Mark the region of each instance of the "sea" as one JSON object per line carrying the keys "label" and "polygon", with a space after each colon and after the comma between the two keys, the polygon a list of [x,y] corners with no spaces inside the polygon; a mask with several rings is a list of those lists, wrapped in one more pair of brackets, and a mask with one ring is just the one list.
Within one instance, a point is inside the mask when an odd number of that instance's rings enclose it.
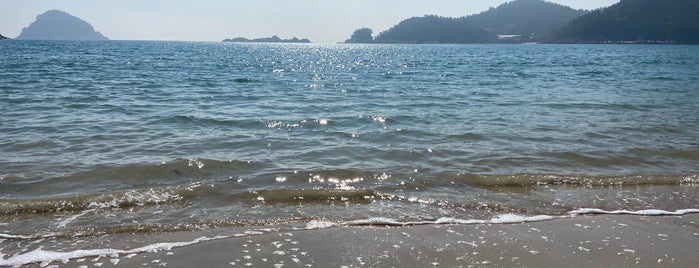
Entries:
{"label": "sea", "polygon": [[699,46],[665,45],[558,45],[536,44],[506,45],[252,44],[205,42],[117,41],[32,41],[10,40],[0,42],[0,266],[43,265],[74,259],[139,253],[221,237],[349,226],[397,226],[433,224],[498,224],[557,219],[584,214],[678,215],[699,211]]}

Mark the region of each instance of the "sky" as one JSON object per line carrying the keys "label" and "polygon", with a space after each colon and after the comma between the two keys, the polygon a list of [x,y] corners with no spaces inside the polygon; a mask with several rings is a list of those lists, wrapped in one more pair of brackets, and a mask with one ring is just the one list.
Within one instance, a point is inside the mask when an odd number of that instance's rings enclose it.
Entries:
{"label": "sky", "polygon": [[[387,29],[409,17],[431,15],[454,17],[476,14],[509,1],[509,0],[350,0],[342,1],[310,0],[106,0],[0,0],[1,13],[0,20],[0,34],[12,38],[18,36],[24,28],[34,21],[37,15],[52,9],[62,10],[89,22],[95,29],[112,40],[171,40],[194,41],[220,41],[226,38],[239,37],[256,38],[277,35],[282,38],[307,38],[316,43],[329,43],[345,41],[357,28],[369,27],[376,34]],[[578,9],[594,9],[615,4],[620,0],[548,0]]]}

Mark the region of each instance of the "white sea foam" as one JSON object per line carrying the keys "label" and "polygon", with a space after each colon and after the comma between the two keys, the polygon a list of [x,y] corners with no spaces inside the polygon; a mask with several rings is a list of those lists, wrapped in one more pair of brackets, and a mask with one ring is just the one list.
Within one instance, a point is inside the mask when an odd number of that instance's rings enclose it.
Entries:
{"label": "white sea foam", "polygon": [[524,216],[513,214],[504,214],[490,220],[490,223],[496,224],[501,223],[517,223],[530,222],[550,220],[557,218],[553,216],[544,215],[530,216]]}
{"label": "white sea foam", "polygon": [[600,209],[590,208],[584,208],[568,212],[568,214],[572,215],[589,214],[617,214],[630,215],[653,216],[661,216],[668,215],[666,216],[684,215],[694,213],[699,213],[699,209],[684,209],[672,211],[661,210],[657,209],[653,209],[633,211],[627,210],[619,210],[609,211]]}
{"label": "white sea foam", "polygon": [[80,213],[63,219],[59,219],[55,225],[59,228],[64,228],[69,224],[74,221],[78,218],[85,215],[93,210],[87,210]]}
{"label": "white sea foam", "polygon": [[483,224],[487,223],[487,220],[477,220],[473,219],[467,220],[462,219],[450,218],[443,217],[435,221],[435,224]]}
{"label": "white sea foam", "polygon": [[48,263],[56,261],[67,262],[71,259],[102,256],[109,256],[126,255],[139,253],[165,251],[206,241],[227,238],[227,236],[217,236],[215,237],[203,237],[190,241],[185,242],[159,243],[154,244],[129,250],[123,250],[107,248],[105,249],[79,250],[64,252],[50,251],[39,248],[29,252],[12,256],[6,259],[0,253],[0,266],[20,266],[33,263]]}
{"label": "white sea foam", "polygon": [[399,226],[402,225],[414,225],[417,223],[413,222],[401,222],[397,220],[389,218],[378,217],[376,218],[372,218],[360,220],[356,220],[352,221],[346,223],[346,225],[395,225]]}
{"label": "white sea foam", "polygon": [[503,214],[487,220],[476,220],[472,219],[468,220],[449,218],[441,218],[434,222],[437,224],[508,224],[530,222],[543,221],[561,218],[560,216],[539,215],[535,216],[526,216],[514,214]]}
{"label": "white sea foam", "polygon": [[444,217],[433,221],[401,221],[389,218],[382,218],[382,217],[351,221],[343,223],[325,227],[326,228],[337,226],[350,226],[373,225],[401,226],[441,224],[505,224],[518,223],[542,221],[550,220],[558,218],[565,218],[571,216],[551,216],[547,215],[527,216],[512,214],[502,214],[504,215],[499,215],[490,219],[481,220],[477,219],[461,219]]}
{"label": "white sea foam", "polygon": [[10,234],[0,233],[0,238],[9,239],[31,239],[36,237],[34,236],[16,235]]}
{"label": "white sea foam", "polygon": [[341,226],[358,226],[371,225],[402,226],[440,224],[513,224],[531,222],[535,222],[574,217],[578,215],[587,214],[616,214],[639,215],[643,216],[682,215],[693,213],[699,213],[699,209],[685,209],[673,211],[668,211],[655,209],[634,211],[624,210],[608,211],[600,209],[588,208],[571,211],[566,215],[559,216],[543,215],[528,216],[515,214],[506,214],[498,215],[490,219],[462,219],[445,217],[432,221],[401,221],[390,218],[379,217],[338,223],[323,221],[312,221],[307,224],[305,229],[309,230],[316,229],[323,229]]}
{"label": "white sea foam", "polygon": [[324,229],[333,227],[337,226],[337,224],[332,222],[326,221],[318,221],[314,220],[307,223],[305,229],[311,230],[316,229]]}

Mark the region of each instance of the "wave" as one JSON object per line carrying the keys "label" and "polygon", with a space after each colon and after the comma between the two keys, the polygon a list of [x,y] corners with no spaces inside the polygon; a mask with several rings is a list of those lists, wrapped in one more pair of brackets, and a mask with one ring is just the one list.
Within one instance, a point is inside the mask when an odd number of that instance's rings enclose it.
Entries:
{"label": "wave", "polygon": [[543,221],[575,217],[579,215],[602,214],[628,215],[647,216],[678,216],[699,213],[699,209],[685,209],[670,211],[655,209],[632,211],[627,210],[609,211],[599,209],[587,208],[585,209],[579,209],[568,212],[567,215],[542,215],[528,216],[516,214],[501,214],[488,219],[461,219],[445,217],[439,218],[435,220],[417,221],[402,221],[394,219],[381,217],[340,222],[336,222],[319,220],[313,220],[307,223],[305,229],[322,229],[345,226],[404,226],[427,225],[460,224],[468,225],[475,224],[514,224]]}
{"label": "wave", "polygon": [[[546,215],[526,216],[515,214],[501,214],[488,219],[461,219],[444,217],[433,220],[417,221],[403,221],[382,217],[336,222],[319,219],[306,219],[304,228],[294,228],[294,230],[314,230],[341,227],[361,227],[365,226],[386,227],[400,227],[422,225],[436,225],[455,224],[464,225],[487,224],[516,224],[554,220],[574,217],[585,214],[621,214],[651,216],[674,216],[699,213],[699,209],[685,209],[673,211],[657,210],[621,211],[609,211],[588,208],[571,211],[567,215],[555,216]],[[118,249],[110,248],[78,250],[63,252],[45,250],[40,247],[31,251],[17,254],[6,258],[0,255],[0,266],[12,266],[16,267],[36,263],[47,264],[56,261],[67,262],[72,259],[86,258],[100,256],[108,256],[115,258],[122,256],[129,258],[135,254],[150,252],[170,251],[175,248],[188,246],[204,242],[235,237],[265,234],[259,231],[249,230],[239,234],[229,235],[219,235],[211,237],[200,237],[189,241],[177,242],[156,243],[129,249]],[[9,239],[35,239],[40,237],[34,237],[0,234],[0,238]],[[274,224],[274,222],[268,222],[265,224]],[[143,231],[141,225],[138,230]],[[222,227],[219,223],[216,227]],[[266,229],[271,231],[274,229]]]}
{"label": "wave", "polygon": [[0,215],[38,214],[40,213],[63,212],[76,212],[99,209],[139,207],[152,205],[169,204],[180,202],[193,195],[195,190],[201,186],[198,182],[193,184],[177,186],[136,190],[126,190],[118,191],[102,194],[87,194],[55,198],[11,200],[13,199],[0,199]]}
{"label": "wave", "polygon": [[268,189],[244,192],[231,195],[234,200],[244,203],[254,203],[270,205],[305,205],[309,204],[320,205],[354,204],[359,205],[368,205],[378,201],[399,202],[416,205],[458,211],[477,211],[490,214],[495,213],[518,213],[528,215],[544,214],[563,215],[572,208],[568,205],[558,204],[546,207],[527,207],[515,204],[510,204],[494,201],[476,200],[469,202],[456,202],[452,200],[427,198],[404,194],[392,193],[369,189],[338,188],[320,189],[305,189]]}
{"label": "wave", "polygon": [[398,227],[422,225],[434,225],[457,224],[462,225],[485,224],[514,224],[562,219],[585,215],[607,214],[618,215],[653,216],[678,216],[699,213],[698,208],[682,209],[671,211],[659,209],[629,210],[620,210],[610,211],[593,208],[582,208],[569,211],[565,213],[552,215],[547,214],[527,215],[516,213],[500,213],[485,219],[472,218],[468,219],[448,217],[442,217],[429,220],[407,221],[383,217],[375,217],[351,220],[333,220],[322,217],[297,217],[254,219],[214,219],[202,220],[172,224],[136,224],[105,227],[88,227],[40,232],[29,234],[14,234],[0,233],[0,239],[15,240],[28,240],[65,237],[67,238],[86,237],[129,233],[134,234],[144,234],[199,231],[217,228],[244,228],[245,232],[232,235],[236,236],[246,236],[260,233],[251,231],[263,228],[259,230],[274,230],[289,229],[293,230],[306,229],[324,229],[338,227],[358,227],[365,226],[388,227],[394,226]]}
{"label": "wave", "polygon": [[[51,251],[38,248],[32,251],[15,255],[4,260],[4,256],[0,255],[0,266],[15,267],[36,263],[48,263],[58,261],[65,263],[72,259],[102,256],[114,256],[125,255],[149,252],[169,251],[175,248],[187,246],[207,241],[229,238],[226,236],[217,236],[213,237],[201,237],[191,241],[163,243],[157,243],[128,250],[124,250],[108,248],[102,249],[82,250],[78,250],[66,252]],[[46,265],[40,265],[43,267]]]}
{"label": "wave", "polygon": [[646,78],[646,79],[652,81],[675,81],[679,80],[679,79],[675,77],[665,76],[651,76]]}
{"label": "wave", "polygon": [[247,192],[233,195],[233,198],[237,199],[256,200],[271,204],[283,203],[288,204],[319,203],[346,202],[365,204],[371,203],[373,199],[377,194],[372,190],[364,189],[300,189],[293,190],[283,189],[274,189],[272,190],[263,190]]}
{"label": "wave", "polygon": [[[85,170],[70,174],[60,173],[56,176],[47,176],[26,177],[16,174],[0,174],[0,186],[32,183],[47,184],[46,188],[60,187],[73,184],[90,187],[94,183],[101,184],[107,182],[128,185],[138,182],[161,182],[168,181],[174,184],[183,183],[183,179],[219,179],[235,176],[244,176],[248,177],[265,176],[283,173],[306,181],[309,177],[299,178],[311,174],[319,174],[323,177],[341,180],[360,178],[370,181],[374,174],[393,174],[397,177],[414,177],[439,181],[441,177],[454,178],[477,185],[494,186],[508,186],[542,184],[586,185],[597,186],[620,185],[681,184],[699,183],[699,174],[694,173],[676,174],[630,174],[610,175],[523,173],[505,174],[483,173],[461,173],[453,167],[448,169],[440,168],[421,167],[419,174],[410,173],[416,168],[408,166],[393,166],[387,169],[381,167],[394,161],[421,161],[421,154],[395,154],[401,151],[383,151],[370,148],[362,153],[391,155],[394,159],[385,163],[378,163],[366,169],[355,169],[348,165],[333,169],[326,165],[319,168],[295,170],[291,168],[284,168],[276,162],[265,163],[252,161],[204,159],[205,158],[177,159],[169,162],[153,163],[137,163],[114,166],[104,165],[94,165]],[[695,150],[675,150],[667,151],[636,148],[628,152],[632,155],[628,157],[609,157],[575,153],[549,153],[545,156],[592,166],[606,167],[618,165],[622,166],[635,163],[644,163],[652,161],[651,157],[658,154],[669,155],[676,159],[699,160],[699,153]],[[306,166],[302,159],[317,157],[318,151],[302,151],[299,158],[299,166]],[[463,139],[485,139],[478,134],[466,133],[459,136]],[[345,154],[338,157],[349,162],[362,156],[356,154]],[[281,122],[255,122],[260,125],[267,124],[276,129]],[[21,167],[28,170],[46,168],[38,165]],[[516,161],[536,161],[536,158],[525,158]],[[350,147],[337,147],[336,149],[352,151]],[[490,165],[489,160],[482,160],[483,165]],[[8,192],[9,196],[17,196],[17,192]],[[458,151],[452,152],[444,150],[450,154],[459,155]],[[55,172],[65,172],[66,166]],[[480,161],[476,160],[475,165],[479,165]],[[330,154],[326,158],[333,159]],[[504,160],[503,165],[509,164]],[[0,188],[0,195],[4,191]]]}
{"label": "wave", "polygon": [[465,133],[456,135],[450,135],[449,137],[451,138],[468,141],[475,141],[486,140],[489,138],[485,136],[480,134],[468,132]]}
{"label": "wave", "polygon": [[344,222],[340,225],[347,226],[403,226],[426,225],[457,224],[510,224],[541,221],[550,220],[564,217],[562,216],[536,215],[537,216],[526,216],[515,214],[501,214],[489,219],[484,220],[472,219],[460,219],[443,217],[432,221],[411,221],[403,222],[388,218],[373,218],[369,219]]}
{"label": "wave", "polygon": [[261,82],[261,81],[257,79],[247,78],[235,78],[231,81],[238,83],[244,84],[251,83],[257,83]]}
{"label": "wave", "polygon": [[[105,235],[126,234],[152,234],[163,233],[186,232],[209,230],[217,228],[240,228],[249,229],[262,228],[259,230],[269,230],[268,226],[288,226],[299,223],[303,224],[314,221],[321,220],[317,217],[283,217],[281,218],[239,219],[215,219],[197,220],[178,223],[166,224],[157,223],[127,224],[112,226],[97,226],[38,231],[28,234],[22,234],[0,233],[0,239],[13,240],[17,241],[54,238],[63,238],[96,237]],[[244,236],[253,232],[249,230],[235,235],[233,236]]]}
{"label": "wave", "polygon": [[36,179],[10,175],[6,175],[0,176],[0,185],[5,184],[21,184],[42,183],[49,184],[53,187],[73,183],[84,185],[89,185],[90,183],[111,182],[124,182],[133,181],[137,182],[150,181],[165,181],[180,178],[197,178],[214,177],[217,175],[231,171],[252,170],[256,169],[260,165],[251,161],[241,161],[231,160],[227,161],[207,159],[192,158],[194,159],[178,159],[173,161],[153,164],[131,164],[119,166],[109,166],[97,165],[88,170],[79,172],[72,174],[49,178]]}
{"label": "wave", "polygon": [[537,174],[492,175],[474,174],[462,174],[457,176],[458,180],[477,186],[486,186],[490,187],[505,186],[523,186],[546,185],[581,186],[595,187],[602,186],[631,186],[654,185],[690,185],[699,184],[699,174],[675,175],[635,175],[601,176],[571,175]]}
{"label": "wave", "polygon": [[205,127],[237,127],[246,129],[250,128],[254,128],[260,125],[259,120],[249,119],[245,120],[231,119],[214,118],[206,117],[201,117],[190,115],[174,115],[176,116],[165,117],[161,117],[155,118],[154,123],[161,123],[178,125],[184,124],[189,125],[193,124]]}
{"label": "wave", "polygon": [[634,211],[624,210],[619,210],[609,211],[600,209],[590,208],[582,208],[584,209],[579,209],[568,212],[568,214],[573,215],[598,214],[628,215],[651,216],[679,216],[688,214],[699,213],[699,209],[684,209],[672,211],[661,210],[657,209],[651,209]]}

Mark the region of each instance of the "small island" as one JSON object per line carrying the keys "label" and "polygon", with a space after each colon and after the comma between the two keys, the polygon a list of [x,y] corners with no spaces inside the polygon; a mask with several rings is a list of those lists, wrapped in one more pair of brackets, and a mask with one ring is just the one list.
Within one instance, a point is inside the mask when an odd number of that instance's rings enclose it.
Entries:
{"label": "small island", "polygon": [[95,31],[92,25],[81,19],[65,12],[58,10],[49,10],[42,14],[38,15],[35,21],[21,31],[21,33],[16,39],[37,40],[109,40],[104,36],[99,32]]}
{"label": "small island", "polygon": [[301,39],[294,37],[291,39],[282,39],[274,34],[274,36],[266,38],[248,39],[249,38],[239,37],[228,39],[223,40],[223,42],[227,42],[248,43],[310,43],[312,42],[308,39]]}

